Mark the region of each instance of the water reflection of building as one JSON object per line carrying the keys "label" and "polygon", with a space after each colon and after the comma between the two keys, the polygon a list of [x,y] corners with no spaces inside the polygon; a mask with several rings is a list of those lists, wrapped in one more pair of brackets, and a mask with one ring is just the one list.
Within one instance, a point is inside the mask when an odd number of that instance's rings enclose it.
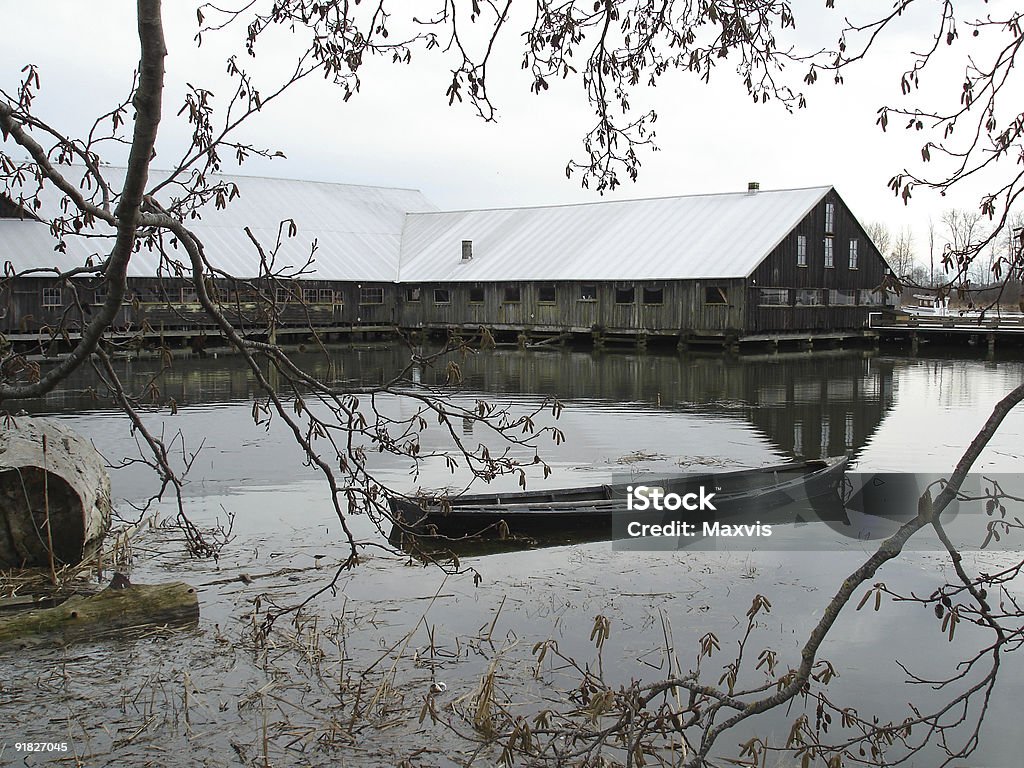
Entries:
{"label": "water reflection of building", "polygon": [[812,458],[841,454],[860,449],[879,425],[885,413],[892,407],[894,391],[893,362],[869,357],[809,359],[805,365],[797,363],[785,366],[760,365],[748,386],[749,401],[753,406],[749,418],[785,453]]}
{"label": "water reflection of building", "polygon": [[[568,402],[589,400],[627,404],[640,410],[704,414],[743,420],[765,436],[780,453],[811,458],[841,454],[862,447],[893,403],[895,360],[882,360],[864,352],[843,351],[741,357],[611,354],[560,351],[540,352],[496,351],[462,359],[463,390],[506,395],[552,395]],[[156,380],[161,395],[183,406],[250,400],[260,393],[249,372],[238,358],[224,357],[214,360],[179,359]],[[298,357],[299,363],[313,375],[342,384],[378,384],[393,377],[408,364],[409,350],[394,348],[367,350],[336,350],[329,359],[313,354]],[[67,389],[59,390],[31,410],[93,410],[105,404],[89,391],[98,383],[81,375]],[[128,388],[143,392],[158,365],[155,361],[120,362],[119,374]],[[443,386],[445,373],[443,366],[419,370],[423,384]]]}
{"label": "water reflection of building", "polygon": [[484,366],[464,366],[467,387],[488,392],[519,392],[634,403],[642,407],[724,414],[745,419],[763,433],[783,453],[810,458],[847,453],[863,446],[893,404],[895,362],[856,352],[730,357],[717,356],[597,355],[583,353],[507,354],[493,355]]}

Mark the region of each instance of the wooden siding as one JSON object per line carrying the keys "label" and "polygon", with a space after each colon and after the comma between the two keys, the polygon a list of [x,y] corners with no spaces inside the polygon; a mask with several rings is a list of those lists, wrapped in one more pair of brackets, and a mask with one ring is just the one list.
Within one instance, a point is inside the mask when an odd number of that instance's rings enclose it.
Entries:
{"label": "wooden siding", "polygon": [[[653,334],[676,334],[688,332],[711,335],[737,332],[741,329],[745,294],[743,280],[718,280],[714,281],[649,281],[602,283],[581,281],[550,283],[427,283],[401,286],[402,303],[398,312],[400,326],[412,328],[439,328],[483,325],[494,328],[588,332],[594,329],[628,333],[640,330]],[[715,305],[705,303],[706,289],[712,286],[725,288],[729,304]],[[632,290],[632,301],[620,304],[617,293]],[[448,303],[435,301],[435,291],[447,291]],[[518,288],[518,301],[507,301],[506,291]],[[419,301],[409,301],[408,292],[419,288]],[[482,301],[469,301],[473,291],[482,291]],[[553,288],[554,300],[548,300]]]}
{"label": "wooden siding", "polygon": [[[328,281],[305,280],[264,287],[265,293],[274,290],[278,326],[310,325],[316,327],[370,325],[393,325],[396,321],[398,287],[389,283],[337,283]],[[60,286],[55,278],[33,277],[0,283],[0,329],[9,332],[33,332],[56,328],[63,322],[68,330],[79,330],[84,323],[72,297],[76,293],[88,316],[104,299],[105,293],[100,281],[81,279]],[[189,281],[166,278],[129,278],[125,302],[112,324],[115,330],[148,328],[155,332],[163,330],[215,330],[215,325],[195,298]],[[262,332],[270,326],[270,306],[247,288],[236,289],[232,285],[218,281],[214,285],[226,316],[243,331]],[[60,306],[45,306],[44,301],[54,299],[59,288]]]}
{"label": "wooden siding", "polygon": [[[865,327],[868,312],[879,308],[860,304],[861,291],[871,291],[881,285],[888,271],[888,266],[861,226],[833,189],[786,237],[758,267],[751,276],[745,327],[748,333],[852,329]],[[762,289],[779,288],[788,290],[788,302],[781,306],[764,306],[760,299]],[[801,306],[796,304],[797,292],[807,289],[822,291],[823,304],[815,306]],[[856,305],[829,305],[829,291],[855,291]],[[807,237],[806,267],[798,264],[799,236]],[[825,239],[830,235],[833,243],[833,267],[825,267]],[[856,239],[858,251],[858,267],[851,269],[849,265],[849,243]],[[826,205],[834,204],[834,220],[831,232],[826,232]]]}

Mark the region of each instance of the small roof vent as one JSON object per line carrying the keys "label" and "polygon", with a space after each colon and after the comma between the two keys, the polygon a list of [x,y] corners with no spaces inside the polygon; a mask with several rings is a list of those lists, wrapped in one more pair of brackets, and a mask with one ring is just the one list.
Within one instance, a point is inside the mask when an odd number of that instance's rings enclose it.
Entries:
{"label": "small roof vent", "polygon": [[473,240],[462,240],[462,252],[461,259],[464,263],[473,259]]}
{"label": "small roof vent", "polygon": [[748,192],[754,192],[759,191],[760,187],[759,182],[755,181],[749,181],[748,184]]}

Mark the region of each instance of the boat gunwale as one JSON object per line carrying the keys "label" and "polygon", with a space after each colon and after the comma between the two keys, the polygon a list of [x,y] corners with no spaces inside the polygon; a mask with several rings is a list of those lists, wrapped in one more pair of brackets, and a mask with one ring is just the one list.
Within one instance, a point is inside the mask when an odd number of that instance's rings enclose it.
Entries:
{"label": "boat gunwale", "polygon": [[[624,490],[628,485],[617,483],[546,491],[511,492],[506,494],[468,494],[450,497],[447,508],[441,501],[444,497],[391,497],[389,501],[392,511],[408,523],[418,526],[436,519],[480,517],[499,515],[519,516],[582,517],[612,513],[622,506],[625,496],[606,496],[602,498],[578,498],[561,501],[530,499],[527,495],[556,496],[560,494],[613,493],[615,489]],[[804,485],[843,469],[848,461],[847,455],[761,467],[715,472],[684,474],[670,478],[658,478],[659,483],[674,480],[681,482],[693,482],[700,478],[713,479],[807,470],[787,480],[758,488],[739,489],[720,495],[721,499],[755,498],[779,492],[792,487]],[[517,499],[516,501],[480,503],[499,498],[503,495]]]}

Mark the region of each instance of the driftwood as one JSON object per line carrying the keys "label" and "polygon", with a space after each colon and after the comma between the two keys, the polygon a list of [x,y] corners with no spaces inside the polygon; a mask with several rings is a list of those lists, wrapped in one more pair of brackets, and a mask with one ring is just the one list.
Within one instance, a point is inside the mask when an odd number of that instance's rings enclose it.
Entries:
{"label": "driftwood", "polygon": [[[88,441],[54,421],[20,416],[6,419],[0,424],[0,567],[45,567],[77,564],[94,552],[111,525],[110,481],[101,457]],[[53,562],[49,559],[52,541]]]}
{"label": "driftwood", "polygon": [[72,597],[55,607],[27,611],[0,618],[0,649],[42,643],[69,643],[82,640],[93,640],[152,629],[188,626],[195,623],[200,615],[196,589],[182,582],[154,585],[131,585],[120,588],[109,587],[93,595]]}

